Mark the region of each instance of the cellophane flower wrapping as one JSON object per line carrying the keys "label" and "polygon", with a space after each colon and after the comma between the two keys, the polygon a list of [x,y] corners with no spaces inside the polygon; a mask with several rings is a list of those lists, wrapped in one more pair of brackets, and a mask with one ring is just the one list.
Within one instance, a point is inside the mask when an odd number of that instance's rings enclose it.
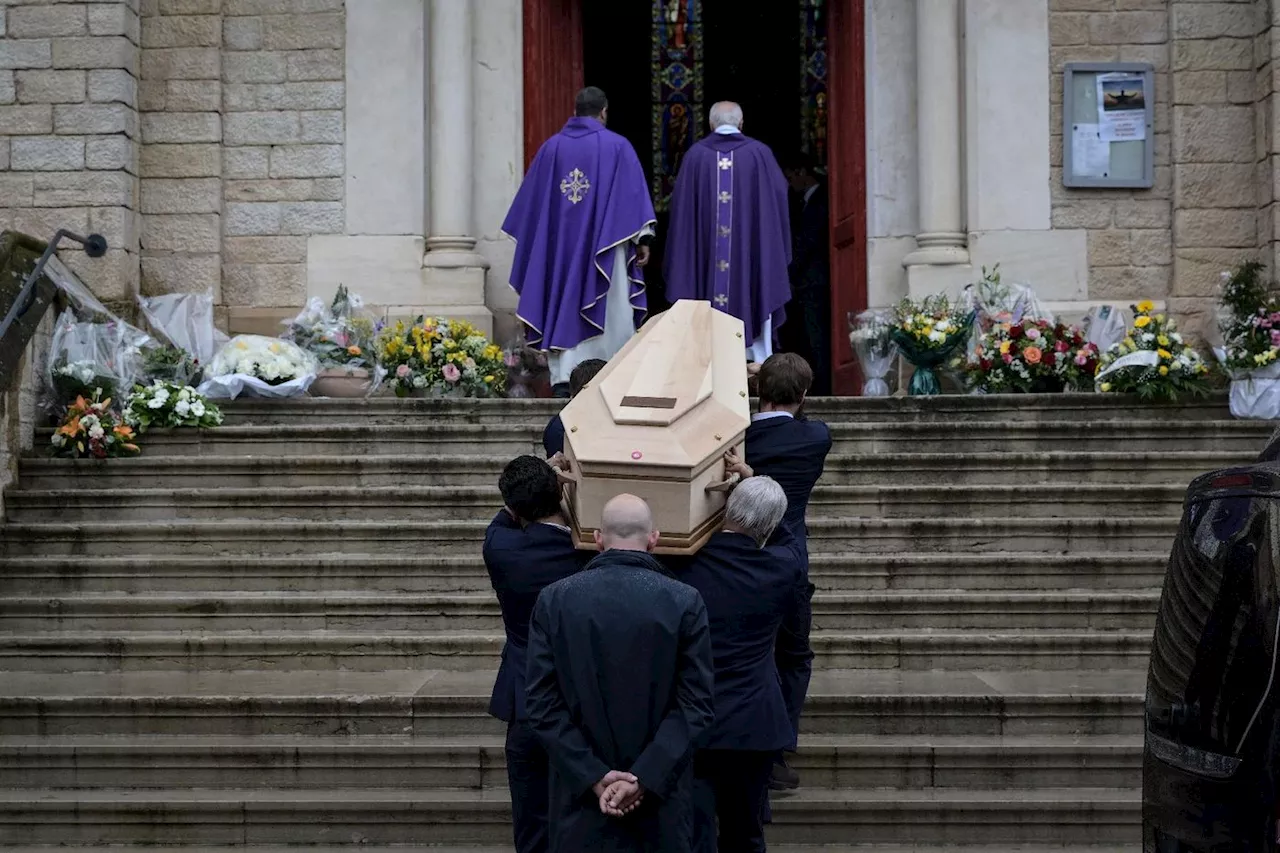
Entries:
{"label": "cellophane flower wrapping", "polygon": [[223,421],[223,415],[218,406],[199,393],[194,387],[178,385],[161,381],[156,381],[146,386],[137,386],[127,399],[123,408],[123,417],[126,424],[137,430],[140,435],[151,428],[177,428],[181,427],[210,428],[220,425]]}
{"label": "cellophane flower wrapping", "polygon": [[317,297],[312,298],[302,312],[289,322],[283,337],[315,356],[322,370],[341,369],[350,372],[361,370],[373,371],[375,364],[375,350],[376,318],[364,308],[364,301],[359,295],[350,293],[345,286],[339,286],[331,303],[327,306]]}
{"label": "cellophane flower wrapping", "polygon": [[982,278],[977,282],[967,286],[961,299],[961,308],[972,317],[970,336],[966,344],[966,360],[972,362],[975,358],[983,336],[999,326],[1010,327],[1025,321],[1054,323],[1055,318],[1029,285],[1004,281],[999,263],[991,269],[982,268]]}
{"label": "cellophane flower wrapping", "polygon": [[1096,348],[1099,353],[1106,353],[1126,336],[1127,326],[1122,312],[1111,305],[1099,305],[1091,308],[1081,322],[1081,327],[1085,334],[1086,340]]}
{"label": "cellophane flower wrapping", "polygon": [[493,343],[478,329],[467,321],[440,317],[420,317],[412,324],[398,321],[384,328],[377,338],[378,359],[387,372],[385,385],[398,396],[425,395],[447,397],[501,397],[504,392],[507,372],[502,348]]}
{"label": "cellophane flower wrapping", "polygon": [[144,376],[144,350],[153,347],[154,341],[142,331],[109,315],[94,313],[93,319],[82,319],[70,308],[63,311],[55,321],[46,368],[47,392],[45,404],[50,413],[60,414],[76,399],[82,397],[87,400],[116,398],[122,391],[126,393]]}
{"label": "cellophane flower wrapping", "polygon": [[211,399],[234,399],[241,395],[274,398],[286,398],[304,395],[315,379],[320,366],[316,357],[290,341],[253,335],[241,335],[233,338],[215,355],[198,390],[204,396]]}
{"label": "cellophane flower wrapping", "polygon": [[1234,270],[1221,273],[1222,283],[1217,326],[1224,355],[1223,364],[1232,379],[1245,379],[1277,362],[1280,357],[1280,293],[1264,278],[1265,270],[1261,263],[1251,262],[1240,265]]}
{"label": "cellophane flower wrapping", "polygon": [[1208,366],[1198,352],[1184,341],[1174,322],[1163,313],[1156,313],[1153,302],[1145,301],[1133,306],[1134,320],[1127,336],[1102,355],[1095,379],[1097,390],[1104,393],[1132,393],[1147,401],[1175,402],[1186,397],[1201,397],[1208,393]]}
{"label": "cellophane flower wrapping", "polygon": [[976,350],[968,360],[956,365],[964,371],[966,382],[971,390],[980,393],[1052,393],[1069,389],[1078,391],[1091,390],[1100,355],[1079,328],[1051,321],[1025,318],[1021,322],[996,324],[981,335]]}
{"label": "cellophane flower wrapping", "polygon": [[71,458],[90,458],[101,459],[139,454],[134,428],[124,423],[112,407],[115,401],[95,395],[90,398],[78,397],[67,406],[51,439],[51,449],[55,456]]}
{"label": "cellophane flower wrapping", "polygon": [[916,368],[908,386],[908,393],[914,396],[941,394],[941,386],[934,369],[945,363],[968,338],[973,320],[972,312],[961,306],[954,304],[944,294],[935,294],[920,301],[904,299],[896,310],[892,338],[905,359]]}
{"label": "cellophane flower wrapping", "polygon": [[850,342],[859,361],[864,379],[862,395],[869,397],[888,397],[891,390],[886,378],[890,373],[899,350],[894,341],[895,315],[893,309],[872,309],[856,314],[850,314]]}
{"label": "cellophane flower wrapping", "polygon": [[147,351],[145,359],[145,372],[147,380],[186,385],[199,385],[205,367],[229,338],[216,327],[214,321],[214,300],[211,290],[204,293],[180,293],[138,298],[139,307],[161,345]]}

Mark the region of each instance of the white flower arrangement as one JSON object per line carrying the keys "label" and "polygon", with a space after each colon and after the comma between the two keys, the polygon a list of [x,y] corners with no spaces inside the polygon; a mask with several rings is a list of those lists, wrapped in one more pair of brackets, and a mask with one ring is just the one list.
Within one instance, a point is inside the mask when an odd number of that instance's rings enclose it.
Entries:
{"label": "white flower arrangement", "polygon": [[195,388],[158,381],[149,386],[138,386],[127,400],[124,412],[124,419],[127,424],[143,432],[150,427],[170,428],[185,427],[210,428],[220,425],[223,421],[223,415],[219,408],[197,392]]}
{"label": "white flower arrangement", "polygon": [[316,357],[290,341],[253,335],[240,335],[228,342],[214,357],[199,388],[199,392],[210,398],[223,399],[234,399],[243,392],[254,396],[278,398],[303,395],[316,377],[320,365]]}

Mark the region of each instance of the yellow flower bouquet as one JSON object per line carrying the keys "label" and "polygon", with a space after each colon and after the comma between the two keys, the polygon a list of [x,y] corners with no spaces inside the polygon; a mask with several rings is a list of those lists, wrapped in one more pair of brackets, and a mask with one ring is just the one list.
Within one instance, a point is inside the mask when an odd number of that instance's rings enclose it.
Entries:
{"label": "yellow flower bouquet", "polygon": [[1208,393],[1208,366],[1197,351],[1186,343],[1172,320],[1162,313],[1154,313],[1155,307],[1151,301],[1143,301],[1133,307],[1135,318],[1127,336],[1102,355],[1095,381],[1099,392],[1132,393],[1147,401],[1175,402],[1184,395],[1203,396]]}
{"label": "yellow flower bouquet", "polygon": [[379,362],[387,372],[387,384],[397,396],[404,397],[419,393],[434,396],[475,397],[501,397],[505,388],[506,372],[501,348],[491,342],[482,332],[466,321],[435,317],[427,318],[419,317],[411,326],[399,321],[386,327],[377,335],[376,348]]}

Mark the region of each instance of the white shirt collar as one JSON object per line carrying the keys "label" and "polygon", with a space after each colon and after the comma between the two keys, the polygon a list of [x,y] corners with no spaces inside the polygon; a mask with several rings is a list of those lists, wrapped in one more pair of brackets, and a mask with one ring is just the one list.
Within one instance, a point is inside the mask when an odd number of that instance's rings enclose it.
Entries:
{"label": "white shirt collar", "polygon": [[794,418],[794,415],[789,412],[783,411],[771,411],[767,412],[760,412],[752,415],[752,422],[755,422],[779,418]]}
{"label": "white shirt collar", "polygon": [[742,131],[737,127],[727,124],[716,127],[714,131],[717,134],[724,135],[741,134]]}

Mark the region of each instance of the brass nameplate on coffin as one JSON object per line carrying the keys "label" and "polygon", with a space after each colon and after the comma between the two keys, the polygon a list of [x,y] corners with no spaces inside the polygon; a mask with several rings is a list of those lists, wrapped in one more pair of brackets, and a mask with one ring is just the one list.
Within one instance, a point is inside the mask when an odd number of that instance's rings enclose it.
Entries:
{"label": "brass nameplate on coffin", "polygon": [[631,408],[666,409],[674,409],[678,402],[676,398],[666,397],[624,396],[621,401],[621,406]]}

